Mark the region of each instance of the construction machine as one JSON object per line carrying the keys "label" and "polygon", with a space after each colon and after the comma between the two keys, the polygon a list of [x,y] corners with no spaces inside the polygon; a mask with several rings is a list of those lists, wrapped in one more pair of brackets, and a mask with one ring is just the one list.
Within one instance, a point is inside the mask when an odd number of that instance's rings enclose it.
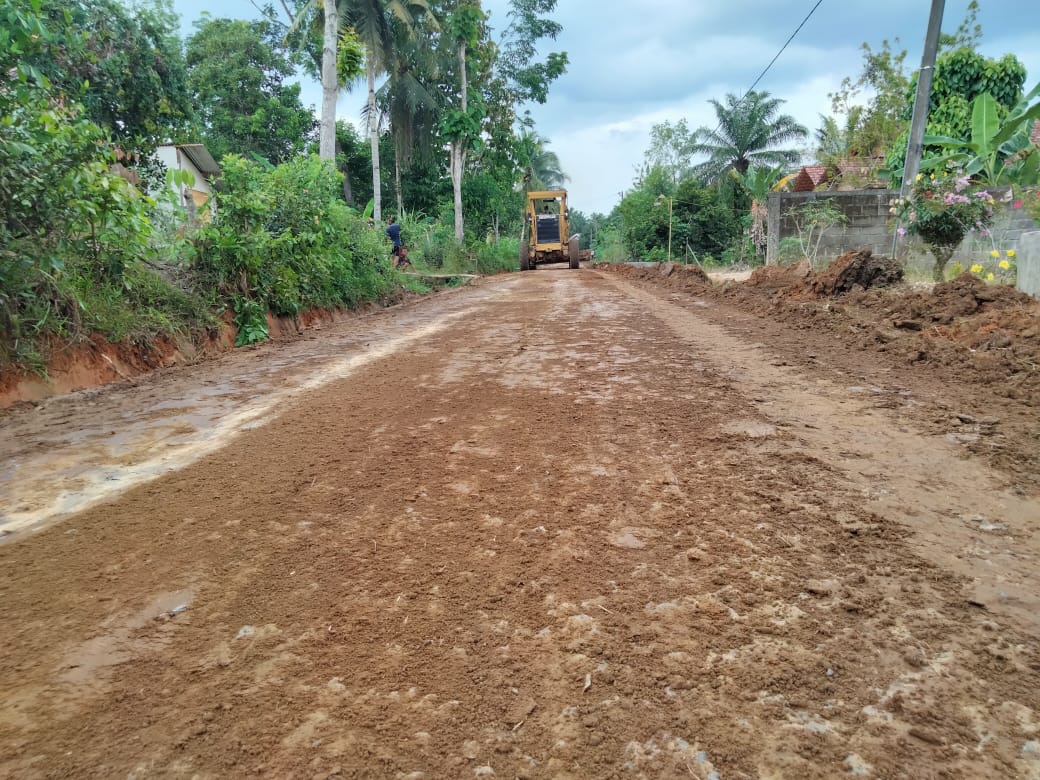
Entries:
{"label": "construction machine", "polygon": [[566,189],[528,192],[525,220],[526,239],[520,240],[520,271],[532,270],[540,264],[568,262],[571,269],[580,268],[579,236],[569,236],[569,218]]}

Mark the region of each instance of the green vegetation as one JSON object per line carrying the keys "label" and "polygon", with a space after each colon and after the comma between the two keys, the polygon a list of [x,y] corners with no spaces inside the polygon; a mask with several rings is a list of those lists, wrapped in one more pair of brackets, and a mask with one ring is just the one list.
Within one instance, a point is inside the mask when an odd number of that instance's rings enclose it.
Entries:
{"label": "green vegetation", "polygon": [[[287,0],[252,22],[203,16],[186,42],[179,40],[170,0],[11,0],[0,8],[0,71],[12,75],[0,88],[0,365],[44,370],[50,346],[94,336],[147,341],[162,333],[188,339],[219,326],[218,315],[232,313],[240,345],[267,339],[267,314],[294,316],[312,307],[347,307],[391,296],[398,290],[426,291],[430,283],[392,269],[381,211],[383,192],[391,192],[415,268],[439,274],[490,273],[516,269],[525,186],[564,181],[559,161],[519,108],[527,101],[545,101],[549,86],[566,68],[566,54],[537,55],[543,39],[555,37],[560,27],[549,18],[557,0],[512,0],[509,26],[494,40],[478,0],[382,0],[376,3]],[[334,93],[350,88],[362,73],[368,83],[367,133],[341,121],[327,140],[290,79],[297,66],[330,79]],[[183,171],[166,171],[154,153],[160,143],[204,143],[222,167],[211,203],[201,207],[182,193],[204,187]],[[321,54],[330,20],[337,53],[329,73]],[[379,74],[388,76],[382,89],[374,89]]]}
{"label": "green vegetation", "polygon": [[[807,136],[807,130],[781,111],[783,100],[752,90],[744,96],[710,100],[718,120],[713,127],[691,128],[684,117],[652,126],[642,171],[609,216],[595,215],[594,245],[599,261],[662,260],[670,255],[682,261],[749,265],[764,262],[767,244],[767,201],[771,192],[783,190],[794,179],[802,155],[789,145]],[[942,34],[930,101],[922,180],[898,210],[903,232],[919,238],[937,259],[933,272],[940,276],[956,244],[973,231],[985,237],[993,220],[993,194],[984,188],[1003,187],[1000,198],[1030,213],[1040,213],[1040,147],[1029,136],[1040,113],[1040,85],[1025,95],[1026,71],[1014,54],[989,59],[977,51],[982,35],[978,0],[971,0],[963,23],[951,34]],[[814,133],[814,162],[839,175],[842,184],[862,187],[887,177],[898,186],[907,146],[907,132],[916,89],[916,76],[907,72],[906,53],[895,38],[875,48],[863,43],[863,67],[857,75],[845,78],[831,98],[832,110]],[[823,233],[841,228],[845,217],[825,199],[795,210],[796,234],[778,243],[781,262],[808,258],[816,264]],[[988,274],[998,280],[1008,277],[1014,255],[1001,255],[995,240],[990,256],[1004,263]]]}

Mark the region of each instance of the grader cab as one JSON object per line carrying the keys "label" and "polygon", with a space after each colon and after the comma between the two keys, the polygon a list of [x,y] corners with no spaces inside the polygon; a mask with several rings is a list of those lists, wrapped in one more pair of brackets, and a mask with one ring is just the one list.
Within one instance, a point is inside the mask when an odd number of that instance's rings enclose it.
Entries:
{"label": "grader cab", "polygon": [[539,264],[567,262],[572,270],[580,267],[579,236],[570,236],[566,190],[529,191],[525,219],[525,238],[520,245],[520,271],[532,270]]}

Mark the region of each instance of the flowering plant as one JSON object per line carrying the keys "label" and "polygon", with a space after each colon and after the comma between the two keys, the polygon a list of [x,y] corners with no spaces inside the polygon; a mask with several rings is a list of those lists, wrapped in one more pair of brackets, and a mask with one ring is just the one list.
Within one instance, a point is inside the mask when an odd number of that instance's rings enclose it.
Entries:
{"label": "flowering plant", "polygon": [[987,191],[973,186],[968,175],[961,170],[954,169],[928,176],[919,173],[909,197],[897,202],[896,213],[903,226],[898,229],[901,235],[908,234],[918,236],[928,247],[936,261],[933,274],[936,281],[942,281],[945,267],[956,248],[970,231],[987,234],[994,217],[994,199]]}

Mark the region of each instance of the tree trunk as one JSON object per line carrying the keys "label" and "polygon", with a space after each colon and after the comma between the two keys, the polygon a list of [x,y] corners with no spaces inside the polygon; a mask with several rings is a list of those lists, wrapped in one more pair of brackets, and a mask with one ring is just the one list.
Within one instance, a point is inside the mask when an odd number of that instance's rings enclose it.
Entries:
{"label": "tree trunk", "polygon": [[379,152],[379,120],[376,106],[375,85],[375,69],[372,53],[370,48],[366,54],[366,66],[368,81],[368,116],[372,163],[373,181],[373,220],[378,224],[382,220],[381,201],[381,182]]}
{"label": "tree trunk", "polygon": [[935,259],[935,263],[933,267],[933,282],[938,283],[944,282],[945,277],[945,270],[946,266],[956,250],[956,245],[952,246],[946,246],[928,245]]}
{"label": "tree trunk", "polygon": [[[346,168],[341,172],[343,176],[343,185],[342,185],[344,200],[347,204],[353,207],[355,204],[349,172],[349,168]],[[335,151],[337,159],[340,152],[342,152],[342,148],[337,138],[335,145]]]}
{"label": "tree trunk", "polygon": [[[464,239],[464,224],[462,206],[462,179],[465,162],[467,139],[459,138],[451,144],[451,175],[454,193],[454,208],[455,238],[458,243],[462,243]],[[466,68],[466,47],[464,42],[459,42],[458,55],[460,74],[461,98],[461,111],[466,114],[468,108],[468,84]]]}
{"label": "tree trunk", "polygon": [[324,30],[321,75],[322,87],[322,105],[319,132],[319,155],[321,159],[335,162],[336,120],[336,104],[338,93],[337,55],[339,19],[335,0],[326,0],[323,7],[324,21]]}
{"label": "tree trunk", "polygon": [[400,153],[395,142],[395,184],[396,190],[397,212],[398,222],[403,217],[403,202],[402,183],[400,163]]}

